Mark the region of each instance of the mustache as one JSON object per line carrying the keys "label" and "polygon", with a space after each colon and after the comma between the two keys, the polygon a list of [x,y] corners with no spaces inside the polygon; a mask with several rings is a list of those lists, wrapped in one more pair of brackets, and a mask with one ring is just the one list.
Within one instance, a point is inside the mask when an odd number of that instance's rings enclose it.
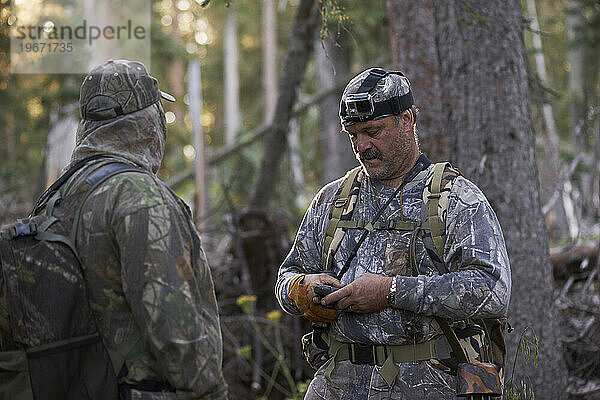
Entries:
{"label": "mustache", "polygon": [[376,148],[373,147],[359,153],[359,156],[361,160],[381,159],[381,152]]}

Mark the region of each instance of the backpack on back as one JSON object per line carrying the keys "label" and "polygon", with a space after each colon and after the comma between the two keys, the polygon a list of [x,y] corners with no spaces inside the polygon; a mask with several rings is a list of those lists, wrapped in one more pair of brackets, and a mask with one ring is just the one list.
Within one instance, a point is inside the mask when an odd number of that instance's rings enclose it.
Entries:
{"label": "backpack on back", "polygon": [[82,207],[86,199],[99,184],[118,173],[141,170],[130,165],[113,161],[102,163],[91,172],[85,171],[84,182],[72,190],[59,190],[61,185],[86,163],[87,159],[70,169],[40,197],[31,216],[2,229],[0,241],[0,399],[33,399],[118,399],[117,379],[111,360],[98,332],[93,313],[89,305],[85,280],[74,243],[74,238]]}

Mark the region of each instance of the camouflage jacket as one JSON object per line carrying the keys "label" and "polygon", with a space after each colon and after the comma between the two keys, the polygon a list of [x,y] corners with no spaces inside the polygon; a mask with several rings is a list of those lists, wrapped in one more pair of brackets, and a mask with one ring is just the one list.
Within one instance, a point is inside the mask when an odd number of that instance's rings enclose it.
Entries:
{"label": "camouflage jacket", "polygon": [[[510,296],[510,268],[502,232],[495,214],[481,191],[463,176],[455,178],[447,199],[448,205],[445,220],[447,235],[443,257],[450,272],[441,276],[428,256],[422,241],[422,233],[417,239],[415,252],[420,276],[414,277],[408,263],[408,253],[411,231],[375,230],[368,235],[341,281],[347,285],[365,272],[395,277],[397,284],[395,304],[376,313],[362,314],[339,311],[337,318],[330,326],[330,332],[337,341],[397,345],[427,341],[443,334],[432,316],[458,320],[474,317],[487,318],[498,318],[506,315]],[[323,273],[321,257],[330,206],[343,179],[339,179],[325,186],[314,198],[302,221],[293,246],[279,270],[276,288],[276,295],[283,309],[292,314],[300,314],[299,309],[288,298],[288,286],[293,277],[301,273]],[[385,210],[381,220],[402,219],[419,222],[424,204],[422,196],[428,176],[434,171],[432,165],[415,177],[390,204]],[[379,209],[396,190],[364,176],[352,219],[372,221]],[[362,229],[348,229],[334,258],[334,272],[340,272],[352,248],[362,233]]]}
{"label": "camouflage jacket", "polygon": [[[227,389],[222,373],[222,342],[218,312],[211,273],[188,207],[154,175],[161,162],[166,136],[162,106],[158,103],[139,111],[108,121],[81,121],[77,136],[77,146],[73,154],[71,164],[94,154],[106,154],[119,161],[137,165],[145,171],[121,173],[100,184],[84,204],[75,240],[86,278],[91,306],[95,314],[99,330],[121,384],[137,384],[144,381],[167,383],[177,391],[172,395],[158,394],[143,398],[225,399]],[[75,190],[86,175],[87,167],[74,175],[60,190]],[[94,163],[107,162],[103,159]]]}

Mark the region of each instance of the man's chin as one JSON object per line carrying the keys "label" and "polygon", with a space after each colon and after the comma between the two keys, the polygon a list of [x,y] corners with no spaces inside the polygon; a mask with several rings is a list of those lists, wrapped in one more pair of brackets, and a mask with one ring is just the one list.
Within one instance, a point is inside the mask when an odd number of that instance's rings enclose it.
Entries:
{"label": "man's chin", "polygon": [[383,172],[381,168],[378,168],[374,165],[368,161],[361,161],[361,163],[366,171],[367,175],[372,178],[378,180],[382,178]]}

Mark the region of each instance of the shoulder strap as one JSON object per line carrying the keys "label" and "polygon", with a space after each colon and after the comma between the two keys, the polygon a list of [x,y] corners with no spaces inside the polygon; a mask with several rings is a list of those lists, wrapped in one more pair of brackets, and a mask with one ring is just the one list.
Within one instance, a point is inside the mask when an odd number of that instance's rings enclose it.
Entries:
{"label": "shoulder strap", "polygon": [[[60,181],[60,185],[53,185],[52,191],[47,191],[51,195],[34,207],[34,212],[38,208],[46,205],[45,213],[48,217],[45,223],[35,227],[35,233],[38,240],[61,242],[70,247],[78,260],[80,259],[75,244],[75,234],[83,206],[87,198],[100,183],[119,173],[129,171],[144,171],[139,168],[131,165],[120,162],[111,162],[101,166],[90,173],[84,180],[82,184],[86,184],[90,186],[84,197],[80,202],[76,210],[70,237],[48,232],[48,228],[58,219],[52,215],[53,208],[61,200],[62,194],[60,188],[76,171],[72,168],[62,176],[68,175],[67,179],[59,178],[56,183]],[[87,159],[84,161],[91,161]]]}
{"label": "shoulder strap", "polygon": [[99,159],[108,157],[107,155],[100,154],[94,155],[81,160],[72,166],[64,173],[49,187],[45,190],[43,194],[39,197],[34,206],[30,215],[31,216],[35,215],[39,208],[43,207],[51,196],[56,193],[61,186],[72,176],[80,169],[90,162]]}
{"label": "shoulder strap", "polygon": [[[88,174],[80,186],[86,184],[91,186],[87,191],[79,204],[74,218],[69,240],[72,244],[72,247],[79,262],[79,266],[83,272],[83,267],[78,253],[76,247],[76,234],[84,205],[87,199],[94,191],[98,186],[115,175],[126,172],[146,172],[142,169],[119,161],[115,161],[103,165]],[[124,344],[124,351],[118,351],[114,349],[110,349],[106,348],[114,371],[116,375],[120,375],[125,367],[125,362],[127,354],[136,344],[142,338],[138,337],[134,337]]]}
{"label": "shoulder strap", "polygon": [[339,225],[341,220],[351,214],[358,198],[358,190],[351,190],[354,188],[360,189],[360,184],[363,175],[361,167],[357,167],[347,172],[334,198],[330,209],[328,223],[325,237],[323,245],[322,262],[325,270],[329,270],[329,267],[333,261],[334,256],[344,235],[344,231]]}
{"label": "shoulder strap", "polygon": [[[437,260],[432,259],[433,263],[438,269],[441,274],[448,272],[443,256],[446,235],[445,228],[445,220],[442,219],[439,211],[440,201],[442,194],[442,181],[444,177],[444,173],[447,167],[452,168],[449,162],[435,163],[432,174],[427,186],[429,190],[429,194],[424,193],[424,197],[423,201],[428,203],[427,218],[423,226],[424,230],[429,230],[434,248],[429,250],[434,250]],[[468,362],[467,355],[459,342],[455,332],[450,326],[447,320],[437,316],[433,316],[440,327],[448,342],[458,362],[463,363]],[[411,238],[411,256],[414,260],[414,246],[415,238]],[[415,260],[411,265],[414,275],[418,275],[418,272]],[[447,207],[447,201],[442,203],[442,207]],[[431,244],[424,240],[425,247]]]}
{"label": "shoulder strap", "polygon": [[443,260],[444,241],[445,225],[441,219],[438,212],[438,206],[440,202],[441,192],[441,184],[444,170],[449,163],[436,163],[433,170],[430,190],[431,192],[428,198],[428,225],[434,245],[439,256]]}
{"label": "shoulder strap", "polygon": [[425,206],[422,211],[422,218],[423,240],[426,250],[432,262],[441,274],[448,272],[444,263],[443,254],[446,238],[446,232],[445,219],[452,182],[461,173],[446,162],[435,164],[427,179],[425,187],[423,191],[423,203]]}
{"label": "shoulder strap", "polygon": [[[448,321],[441,317],[437,316],[433,316],[433,317],[440,327],[448,342],[456,358],[457,362],[462,363],[469,362],[465,352],[460,343],[456,334],[449,324]],[[410,250],[411,255],[409,257],[411,260],[410,264],[412,272],[415,277],[419,275],[419,273],[414,254],[415,250],[414,245],[416,237],[421,228],[417,228],[413,233],[410,243]]]}
{"label": "shoulder strap", "polygon": [[91,186],[87,191],[78,206],[73,222],[73,226],[71,230],[71,239],[74,245],[76,244],[76,234],[83,208],[87,199],[99,185],[117,174],[125,172],[145,172],[144,170],[138,167],[118,161],[114,161],[103,165],[90,173],[85,179],[83,184],[87,184]]}

